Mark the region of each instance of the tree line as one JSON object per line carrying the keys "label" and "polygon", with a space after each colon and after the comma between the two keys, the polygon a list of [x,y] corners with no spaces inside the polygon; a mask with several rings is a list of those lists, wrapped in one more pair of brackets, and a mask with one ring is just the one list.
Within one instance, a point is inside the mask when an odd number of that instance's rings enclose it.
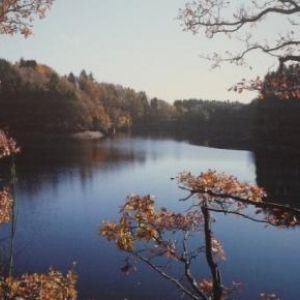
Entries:
{"label": "tree line", "polygon": [[177,100],[172,104],[157,98],[149,99],[145,92],[138,92],[133,89],[114,84],[99,82],[95,79],[92,73],[88,73],[83,69],[77,77],[72,72],[62,77],[50,67],[32,60],[19,59],[15,64],[1,58],[0,63],[0,126],[8,129],[17,136],[30,132],[51,133],[69,133],[90,130],[97,130],[107,134],[113,129],[120,130],[131,130],[144,133],[149,131],[173,132],[187,134],[187,132],[216,134],[220,125],[228,133],[235,128],[237,122],[244,125],[237,128],[245,130],[249,122],[244,120],[247,113],[247,105],[236,102],[211,101],[199,99]]}
{"label": "tree line", "polygon": [[207,139],[215,146],[237,147],[252,148],[257,145],[268,142],[272,145],[288,147],[298,145],[298,136],[300,104],[298,90],[293,89],[289,90],[285,85],[297,83],[300,68],[297,64],[286,68],[279,74],[275,72],[266,74],[261,95],[248,104],[237,102],[196,99],[178,99],[172,104],[157,98],[149,99],[146,93],[116,84],[98,82],[92,74],[82,70],[78,76],[71,73],[61,76],[50,67],[32,60],[20,59],[16,64],[0,58],[0,128],[6,128],[15,136],[20,139],[30,133],[41,133],[47,136],[60,135],[90,130],[99,131],[106,135],[114,131],[128,130],[140,134],[162,134],[191,139],[200,142]]}
{"label": "tree line", "polygon": [[172,115],[174,110],[173,106],[162,100],[156,98],[149,100],[146,94],[120,85],[96,82],[92,73],[88,73],[84,70],[76,77],[72,72],[66,76],[61,76],[53,69],[34,60],[21,60],[13,64],[1,58],[0,63],[0,78],[1,82],[0,91],[0,126],[8,126],[13,132],[28,131],[53,132],[72,132],[88,130],[98,130],[107,134],[112,127],[119,129],[128,129],[134,124],[167,118]]}

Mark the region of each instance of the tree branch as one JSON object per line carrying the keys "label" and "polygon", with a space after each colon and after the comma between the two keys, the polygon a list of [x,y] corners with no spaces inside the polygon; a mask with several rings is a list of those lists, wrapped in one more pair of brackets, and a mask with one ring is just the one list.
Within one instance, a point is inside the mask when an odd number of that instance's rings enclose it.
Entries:
{"label": "tree branch", "polygon": [[209,190],[195,189],[192,190],[181,186],[179,188],[190,192],[190,194],[185,198],[179,200],[181,201],[185,201],[190,198],[196,194],[206,194],[210,196],[219,198],[228,199],[232,199],[243,203],[252,205],[263,208],[276,209],[280,209],[300,214],[300,209],[295,208],[278,204],[269,202],[258,202],[236,196],[230,194],[222,193],[224,194],[217,193],[213,191]]}
{"label": "tree branch", "polygon": [[196,292],[196,293],[200,294],[201,297],[203,297],[203,299],[207,299],[208,300],[208,297],[203,293],[199,287],[199,286],[195,279],[192,275],[190,267],[190,260],[187,256],[188,250],[187,246],[187,242],[188,232],[186,232],[183,241],[183,250],[182,261],[184,262],[185,268],[185,274],[188,281]]}
{"label": "tree branch", "polygon": [[145,257],[142,256],[137,253],[132,252],[128,252],[133,255],[142,261],[146,264],[152,269],[168,280],[174,284],[187,295],[196,300],[208,300],[208,299],[205,295],[203,296],[198,296],[192,293],[182,285],[179,281],[162,270],[157,266],[153,264],[150,260]]}
{"label": "tree branch", "polygon": [[[188,4],[187,3],[186,10],[181,10],[181,14],[179,16],[180,19],[186,19],[185,25],[187,30],[196,30],[195,27],[205,27],[210,29],[206,32],[208,37],[212,37],[218,33],[231,33],[237,31],[245,25],[249,23],[254,23],[261,20],[265,16],[272,13],[284,15],[291,15],[300,12],[300,6],[293,1],[284,1],[285,3],[289,3],[294,7],[286,9],[274,6],[275,7],[269,7],[264,9],[258,13],[251,16],[247,16],[246,9],[241,8],[237,10],[238,12],[233,15],[233,18],[237,19],[236,21],[232,21],[222,20],[220,16],[213,15],[213,10],[214,6],[219,6],[218,11],[224,8],[224,4],[222,8],[222,3],[217,3],[210,7],[210,11],[206,8],[201,9],[202,1],[200,1]],[[208,1],[211,3],[214,1]]]}
{"label": "tree branch", "polygon": [[250,220],[256,222],[260,223],[269,224],[273,226],[277,226],[265,220],[260,220],[252,217],[248,215],[241,213],[237,211],[232,211],[219,209],[211,208],[207,208],[209,211],[221,213],[228,214],[232,214],[237,215]]}
{"label": "tree branch", "polygon": [[212,55],[200,55],[204,58],[214,62],[212,66],[217,66],[222,62],[232,62],[240,65],[244,65],[244,58],[248,53],[256,50],[260,50],[264,53],[279,58],[279,67],[281,68],[283,64],[288,61],[300,61],[296,46],[299,46],[300,42],[294,39],[294,30],[286,31],[285,36],[280,36],[280,39],[275,46],[270,47],[259,40],[249,43],[251,37],[250,32],[253,31],[256,24],[266,19],[267,16],[272,15],[280,16],[283,18],[294,15],[298,17],[300,10],[300,6],[299,1],[289,0],[264,1],[262,5],[255,0],[251,1],[247,7],[243,5],[236,7],[232,14],[232,7],[228,8],[230,3],[223,0],[195,0],[186,4],[185,8],[179,11],[178,19],[182,21],[183,30],[190,31],[195,34],[202,31],[207,38],[214,38],[216,34],[222,33],[231,38],[235,32],[235,38],[239,39],[238,33],[242,36],[248,37],[244,42],[244,49],[237,54],[231,54],[228,50],[224,54],[216,52]]}
{"label": "tree branch", "polygon": [[201,209],[202,212],[204,217],[204,228],[205,232],[206,248],[206,258],[211,272],[213,283],[213,299],[216,300],[221,300],[222,294],[221,275],[218,267],[213,258],[212,251],[212,237],[210,225],[210,215],[208,210],[207,207],[202,206]]}

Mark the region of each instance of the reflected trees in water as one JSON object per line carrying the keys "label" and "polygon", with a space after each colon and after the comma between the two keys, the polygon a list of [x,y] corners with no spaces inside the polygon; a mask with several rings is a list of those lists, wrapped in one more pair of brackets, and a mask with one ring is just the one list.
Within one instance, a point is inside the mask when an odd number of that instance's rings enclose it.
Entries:
{"label": "reflected trees in water", "polygon": [[14,191],[15,184],[17,180],[16,168],[14,160],[14,156],[21,151],[13,138],[8,137],[4,131],[0,130],[0,158],[8,158],[9,179],[7,183],[0,187],[0,225],[6,224],[10,224],[11,228],[9,233],[9,237],[0,237],[1,249],[7,250],[4,244],[8,242],[8,257],[3,259],[4,254],[1,250],[0,290],[0,299],[14,300],[15,299],[53,299],[72,300],[77,299],[77,292],[76,288],[77,276],[73,269],[64,274],[59,271],[50,268],[49,273],[43,273],[23,274],[18,278],[14,277],[14,241],[16,229],[16,199]]}
{"label": "reflected trees in water", "polygon": [[[226,255],[221,242],[215,235],[213,231],[214,215],[217,213],[237,215],[265,225],[280,226],[296,226],[300,219],[300,210],[266,201],[266,194],[263,188],[238,181],[236,177],[223,174],[210,170],[197,176],[187,173],[181,173],[175,178],[179,188],[189,193],[181,202],[192,202],[184,213],[171,212],[165,208],[156,209],[153,196],[129,195],[120,210],[120,217],[117,223],[107,221],[103,222],[100,228],[100,234],[110,241],[114,241],[119,249],[129,254],[121,268],[123,272],[128,273],[136,268],[134,264],[137,260],[143,262],[161,276],[170,281],[185,295],[193,299],[213,300],[230,299],[233,292],[240,287],[240,283],[234,282],[229,286],[224,284],[219,266],[220,262],[225,259]],[[274,294],[260,293],[260,298],[265,299],[280,299]],[[256,209],[246,209],[250,206]],[[202,267],[205,263],[206,271]]]}

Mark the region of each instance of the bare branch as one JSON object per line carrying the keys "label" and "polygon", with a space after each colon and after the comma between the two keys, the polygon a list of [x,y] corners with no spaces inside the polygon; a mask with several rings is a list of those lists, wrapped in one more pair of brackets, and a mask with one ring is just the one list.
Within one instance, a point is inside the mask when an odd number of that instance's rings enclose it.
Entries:
{"label": "bare branch", "polygon": [[175,278],[171,276],[165,272],[160,268],[154,264],[147,258],[136,253],[132,252],[129,253],[142,261],[146,264],[152,269],[158,273],[163,277],[174,284],[187,295],[196,300],[208,300],[208,298],[203,294],[202,296],[198,296],[192,293],[181,284],[180,281]]}
{"label": "bare branch", "polygon": [[221,213],[228,214],[232,214],[243,217],[243,218],[256,222],[260,223],[269,224],[276,227],[276,225],[269,222],[270,221],[257,219],[248,215],[242,213],[238,211],[232,211],[224,209],[225,210],[220,209],[210,208],[208,208],[209,211]]}
{"label": "bare branch", "polygon": [[[279,0],[259,2],[256,0],[252,0],[249,5],[245,4],[235,7],[230,2],[223,0],[196,0],[187,3],[185,7],[179,11],[178,19],[181,20],[184,31],[190,31],[195,34],[202,32],[208,38],[213,38],[218,34],[223,34],[230,38],[235,38],[244,44],[242,49],[236,54],[232,54],[227,48],[224,54],[217,52],[211,55],[203,54],[200,56],[213,62],[213,67],[218,66],[222,62],[227,62],[234,63],[238,65],[244,65],[246,55],[253,51],[258,50],[265,54],[278,58],[280,66],[287,61],[299,61],[299,41],[295,39],[294,30],[287,30],[285,34],[279,34],[279,39],[275,42],[273,46],[269,46],[264,39],[260,40],[253,40],[252,32],[255,32],[255,28],[257,24],[267,20],[268,16],[274,15],[280,19],[290,21],[290,27],[297,22],[291,21],[291,17],[299,18],[300,8],[298,1],[292,0]],[[243,40],[239,39],[242,35],[247,37]]]}
{"label": "bare branch", "polygon": [[232,199],[243,203],[252,205],[263,208],[276,209],[280,209],[288,211],[295,213],[300,214],[300,209],[295,208],[287,206],[269,202],[258,202],[254,201],[244,198],[242,198],[238,196],[222,193],[224,194],[214,192],[214,191],[209,190],[197,189],[191,190],[182,186],[178,187],[183,190],[189,191],[191,193],[185,198],[179,200],[181,201],[185,201],[189,199],[194,195],[197,194],[201,194],[205,195],[206,194],[213,197],[225,199]]}
{"label": "bare branch", "polygon": [[187,239],[189,234],[190,233],[186,232],[183,241],[183,250],[182,261],[184,262],[185,268],[185,274],[188,281],[196,292],[196,293],[200,294],[203,299],[208,299],[208,297],[203,293],[199,287],[198,283],[196,281],[191,272],[190,265],[191,260],[189,259],[187,254],[189,253],[187,245]]}

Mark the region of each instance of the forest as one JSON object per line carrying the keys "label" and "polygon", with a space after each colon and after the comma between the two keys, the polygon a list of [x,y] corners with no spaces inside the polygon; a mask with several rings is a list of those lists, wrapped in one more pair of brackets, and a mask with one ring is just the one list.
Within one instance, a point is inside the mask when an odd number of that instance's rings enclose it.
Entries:
{"label": "forest", "polygon": [[[196,99],[177,99],[171,104],[163,100],[155,98],[149,99],[145,92],[139,91],[117,84],[98,82],[94,77],[92,73],[88,73],[83,69],[77,77],[71,72],[67,75],[61,76],[50,67],[32,60],[21,59],[15,63],[0,59],[0,127],[7,130],[20,141],[30,135],[49,137],[65,136],[73,133],[85,131],[99,131],[105,135],[109,135],[116,131],[126,131],[141,135],[153,134],[158,135],[166,135],[189,140],[202,144],[209,140],[211,144],[218,147],[251,149],[267,142],[281,147],[299,144],[298,137],[300,103],[298,94],[270,93],[270,86],[281,79],[275,73],[267,74],[264,82],[266,93],[262,88],[263,99],[259,96],[248,104],[237,102]],[[299,76],[299,65],[294,65],[284,69],[280,76],[285,76],[284,82],[295,82]]]}
{"label": "forest", "polygon": [[[30,134],[44,134],[48,137],[89,130],[100,131],[106,136],[114,130],[121,131],[130,131],[142,134],[154,133],[159,134],[179,135],[184,138],[190,136],[204,135],[204,138],[223,135],[241,140],[248,136],[251,125],[251,117],[253,113],[253,105],[247,105],[236,102],[195,99],[177,100],[172,104],[160,99],[155,98],[149,99],[145,93],[119,85],[99,82],[95,79],[92,73],[88,73],[83,69],[77,77],[71,72],[67,75],[61,76],[50,67],[32,60],[21,59],[15,63],[0,59],[0,78],[1,82],[0,91],[0,126],[8,130],[20,140]],[[221,125],[223,132],[218,132]]]}

